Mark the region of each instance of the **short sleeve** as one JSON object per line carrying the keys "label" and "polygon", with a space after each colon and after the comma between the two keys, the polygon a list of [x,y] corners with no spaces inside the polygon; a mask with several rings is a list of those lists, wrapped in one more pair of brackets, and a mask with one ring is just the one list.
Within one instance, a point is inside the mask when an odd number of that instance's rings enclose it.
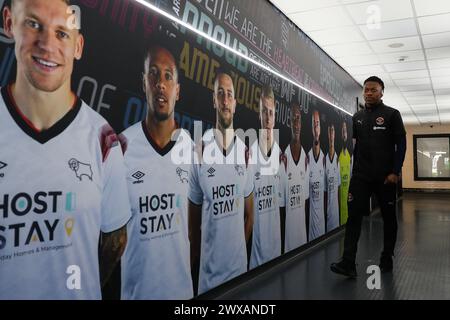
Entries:
{"label": "short sleeve", "polygon": [[286,199],[285,201],[286,193],[286,172],[285,167],[283,162],[281,162],[279,168],[279,186],[278,190],[279,206],[281,207],[285,207],[286,205]]}
{"label": "short sleeve", "polygon": [[103,145],[102,150],[108,149],[103,158],[103,190],[101,204],[101,231],[105,233],[114,231],[124,226],[131,217],[131,211],[125,172],[126,172],[121,146],[116,139],[115,142],[108,145]]}
{"label": "short sleeve", "polygon": [[340,165],[339,160],[337,160],[337,164],[338,172],[337,177],[338,175],[338,186],[342,185],[341,184],[341,177],[339,169],[340,169]]}
{"label": "short sleeve", "polygon": [[203,192],[199,183],[199,171],[201,167],[201,165],[197,163],[192,165],[190,170],[191,174],[189,181],[189,192],[188,197],[191,202],[197,205],[201,205],[203,202]]}
{"label": "short sleeve", "polygon": [[304,191],[304,198],[305,200],[309,198],[310,194],[310,172],[309,157],[308,157],[304,160],[306,161],[305,166],[306,170],[305,171],[305,176],[303,189]]}
{"label": "short sleeve", "polygon": [[254,176],[253,167],[252,165],[248,165],[246,169],[247,170],[246,181],[245,180],[244,195],[246,199],[253,191],[254,189]]}
{"label": "short sleeve", "polygon": [[357,128],[356,123],[357,123],[356,119],[356,115],[355,114],[352,118],[352,126],[353,130],[352,131],[352,135],[353,139],[357,139]]}

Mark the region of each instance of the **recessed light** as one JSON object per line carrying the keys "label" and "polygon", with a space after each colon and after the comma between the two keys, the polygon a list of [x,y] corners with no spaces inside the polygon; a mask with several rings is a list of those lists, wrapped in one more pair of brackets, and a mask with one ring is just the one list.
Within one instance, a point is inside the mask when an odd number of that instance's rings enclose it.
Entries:
{"label": "recessed light", "polygon": [[399,48],[404,46],[404,44],[402,43],[394,43],[387,45],[391,48]]}

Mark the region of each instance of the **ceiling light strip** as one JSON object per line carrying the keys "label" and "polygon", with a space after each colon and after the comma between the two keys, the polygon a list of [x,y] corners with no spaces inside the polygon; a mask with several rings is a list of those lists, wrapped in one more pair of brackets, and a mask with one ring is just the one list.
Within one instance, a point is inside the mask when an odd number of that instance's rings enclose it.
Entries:
{"label": "ceiling light strip", "polygon": [[149,3],[144,0],[134,0],[137,2],[167,18],[194,32],[212,42],[224,48],[256,65],[265,70],[277,76],[316,97],[324,102],[345,113],[349,115],[353,114],[344,109],[329,101],[285,76],[281,74],[269,67],[264,65],[257,61],[236,50],[217,40],[203,32],[195,28],[191,25],[182,21],[154,5]]}

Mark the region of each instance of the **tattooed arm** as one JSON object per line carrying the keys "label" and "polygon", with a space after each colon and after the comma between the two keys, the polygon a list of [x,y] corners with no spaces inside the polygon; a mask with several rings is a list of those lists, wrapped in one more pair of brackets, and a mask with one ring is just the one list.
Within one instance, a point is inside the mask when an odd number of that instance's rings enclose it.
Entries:
{"label": "tattooed arm", "polygon": [[102,289],[108,281],[116,265],[119,261],[125,249],[127,241],[127,230],[126,225],[121,228],[112,232],[108,233],[101,233],[100,248],[100,275],[101,283]]}

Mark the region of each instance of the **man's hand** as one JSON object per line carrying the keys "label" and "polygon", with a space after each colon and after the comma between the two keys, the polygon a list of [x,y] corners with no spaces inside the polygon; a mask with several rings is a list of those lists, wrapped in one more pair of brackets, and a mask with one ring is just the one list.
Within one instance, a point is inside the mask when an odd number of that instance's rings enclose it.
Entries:
{"label": "man's hand", "polygon": [[127,229],[126,225],[115,231],[108,233],[101,233],[100,256],[100,270],[101,286],[104,287],[112,274],[116,265],[119,261],[125,249],[127,242]]}
{"label": "man's hand", "polygon": [[392,173],[388,175],[385,179],[384,184],[397,184],[398,182],[398,176],[396,174]]}

